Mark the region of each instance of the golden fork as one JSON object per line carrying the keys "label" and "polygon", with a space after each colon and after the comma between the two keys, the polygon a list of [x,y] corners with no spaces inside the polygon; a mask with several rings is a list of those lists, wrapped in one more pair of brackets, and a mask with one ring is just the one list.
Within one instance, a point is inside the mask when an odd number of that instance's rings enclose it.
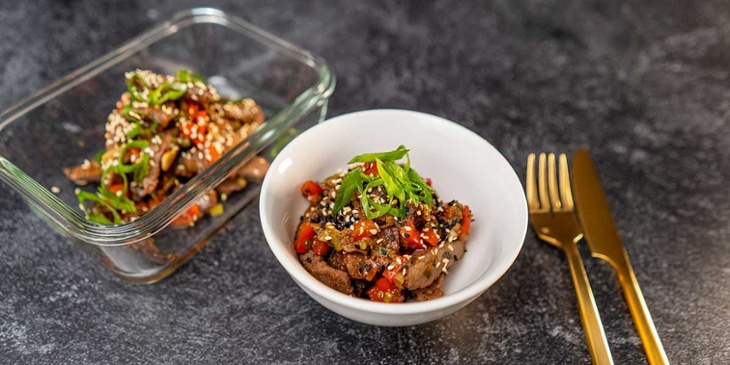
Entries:
{"label": "golden fork", "polygon": [[582,230],[577,221],[571,189],[566,154],[559,155],[559,171],[556,173],[556,159],[553,153],[548,154],[540,153],[538,163],[538,177],[535,179],[535,154],[529,154],[527,162],[526,195],[532,228],[540,239],[560,249],[565,253],[570,269],[578,300],[580,315],[592,360],[594,364],[613,364],[612,358],[598,309],[576,244],[583,236]]}

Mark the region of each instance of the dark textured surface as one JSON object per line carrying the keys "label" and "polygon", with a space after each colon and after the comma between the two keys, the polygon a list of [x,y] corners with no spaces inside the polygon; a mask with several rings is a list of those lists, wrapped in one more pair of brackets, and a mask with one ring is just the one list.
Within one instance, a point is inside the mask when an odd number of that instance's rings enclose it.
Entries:
{"label": "dark textured surface", "polygon": [[[522,175],[529,151],[572,151],[581,145],[592,149],[639,280],[670,359],[675,364],[717,364],[730,362],[730,119],[730,5],[724,1],[499,1],[475,5],[465,1],[362,3],[231,1],[213,4],[325,57],[340,79],[331,104],[330,116],[367,108],[395,107],[430,112],[464,124],[493,143]],[[238,216],[194,258],[170,278],[150,286],[120,283],[49,229],[22,205],[17,194],[4,188],[0,200],[0,363],[23,364],[79,363],[237,363],[241,362],[579,364],[590,363],[565,259],[558,251],[540,242],[529,231],[522,253],[507,274],[472,305],[440,321],[411,328],[377,328],[346,321],[314,302],[291,281],[266,247],[255,206]],[[33,4],[17,1],[0,4],[0,110],[118,45],[177,10],[194,6],[190,2],[144,2],[50,1]],[[617,364],[644,364],[644,355],[615,276],[605,263],[591,259],[586,263]]]}

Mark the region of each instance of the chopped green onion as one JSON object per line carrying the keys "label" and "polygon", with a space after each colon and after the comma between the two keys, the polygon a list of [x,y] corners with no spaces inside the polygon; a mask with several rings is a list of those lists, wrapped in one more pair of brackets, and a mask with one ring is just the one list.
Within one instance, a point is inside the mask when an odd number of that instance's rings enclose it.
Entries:
{"label": "chopped green onion", "polygon": [[159,105],[164,103],[170,100],[176,100],[183,96],[187,91],[188,87],[185,83],[177,82],[166,82],[156,89],[150,93],[149,103],[153,105]]}
{"label": "chopped green onion", "polygon": [[138,80],[142,85],[143,89],[147,90],[147,86],[141,75],[135,72],[129,79],[127,83],[128,89],[130,93],[131,99],[133,101],[145,101],[141,95],[134,81]]}
{"label": "chopped green onion", "polygon": [[134,121],[134,126],[131,131],[127,134],[127,138],[131,140],[141,135],[146,135],[144,134],[152,133],[156,130],[158,126],[157,122],[153,122],[148,128],[143,128],[141,123],[138,121]]}
{"label": "chopped green onion", "polygon": [[118,160],[118,164],[117,168],[120,173],[129,173],[134,171],[140,168],[142,164],[143,160],[142,155],[137,162],[131,165],[124,165],[123,159],[125,154],[128,149],[134,147],[139,148],[145,155],[147,154],[143,151],[149,146],[149,142],[145,140],[136,140],[128,143],[123,147],[119,153]]}
{"label": "chopped green onion", "polygon": [[[360,201],[367,219],[373,219],[388,214],[400,218],[405,217],[405,205],[407,201],[421,202],[433,207],[433,191],[415,170],[410,168],[409,150],[401,145],[396,150],[388,152],[362,154],[352,159],[350,163],[362,162],[369,163],[375,163],[379,176],[373,177],[365,175],[362,168],[356,168],[346,174],[343,178],[338,192],[335,198],[335,204],[333,208],[333,214],[337,214],[346,205],[351,201],[356,191],[360,192]],[[388,200],[387,204],[382,204],[371,197],[367,192],[371,189],[382,186],[388,195]],[[397,165],[396,161],[406,157],[406,166]]]}
{"label": "chopped green onion", "polygon": [[[96,202],[106,207],[112,214],[114,218],[114,223],[121,223],[121,218],[118,211],[102,196],[96,194],[90,193],[92,192],[81,191],[77,196],[79,203],[83,205],[84,202],[88,200]],[[91,219],[91,218],[87,212],[87,218]]]}
{"label": "chopped green onion", "polygon": [[102,224],[112,225],[115,222],[110,221],[107,217],[101,214],[87,213],[87,217],[90,221]]}
{"label": "chopped green onion", "polygon": [[362,190],[363,182],[368,181],[369,183],[369,177],[364,174],[361,170],[357,169],[351,171],[344,176],[339,190],[335,199],[335,204],[333,208],[333,213],[338,213],[344,206],[350,202],[356,190]]}
{"label": "chopped green onion", "polygon": [[190,82],[200,82],[204,84],[206,84],[206,83],[204,79],[200,74],[196,73],[191,73],[190,71],[183,69],[182,69],[178,71],[177,77],[178,81],[185,83]]}
{"label": "chopped green onion", "polygon": [[374,162],[378,159],[382,161],[396,161],[401,159],[407,155],[409,151],[405,146],[401,145],[396,150],[388,152],[372,153],[368,153],[357,156],[353,158],[348,162],[349,164],[361,162],[364,163],[370,162]]}

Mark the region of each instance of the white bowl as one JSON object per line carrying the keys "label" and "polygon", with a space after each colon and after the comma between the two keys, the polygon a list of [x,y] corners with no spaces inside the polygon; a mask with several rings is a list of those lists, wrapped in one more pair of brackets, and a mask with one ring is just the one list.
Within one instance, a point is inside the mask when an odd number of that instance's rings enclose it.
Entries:
{"label": "white bowl", "polygon": [[[516,258],[523,244],[527,226],[527,208],[522,186],[512,167],[492,145],[468,129],[442,118],[418,112],[398,110],[370,110],[340,116],[324,122],[306,131],[287,145],[274,160],[263,183],[260,200],[260,214],[265,236],[274,255],[298,285],[320,304],[345,317],[363,323],[385,326],[403,326],[424,323],[444,317],[467,305],[483,293],[506,272]],[[476,221],[472,224],[470,237],[466,244],[467,252],[445,279],[445,297],[425,302],[396,304],[375,302],[348,296],[326,286],[310,275],[299,262],[293,246],[293,240],[300,216],[309,205],[300,193],[300,186],[307,180],[320,181],[347,165],[350,158],[361,153],[393,150],[402,144],[410,149],[412,165],[421,175],[432,179],[434,188],[445,202],[454,199],[470,206]]]}

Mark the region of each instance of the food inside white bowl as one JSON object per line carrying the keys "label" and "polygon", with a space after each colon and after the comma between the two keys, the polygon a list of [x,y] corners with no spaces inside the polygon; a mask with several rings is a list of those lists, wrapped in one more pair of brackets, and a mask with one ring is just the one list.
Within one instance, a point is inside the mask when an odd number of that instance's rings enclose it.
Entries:
{"label": "food inside white bowl", "polygon": [[433,300],[444,296],[443,286],[450,269],[463,260],[473,218],[469,207],[456,200],[443,201],[432,187],[432,180],[422,178],[412,166],[408,149],[402,145],[392,151],[366,153],[351,158],[348,169],[341,169],[320,182],[309,180],[303,183],[301,192],[310,204],[301,216],[293,244],[302,264],[309,273],[322,283],[345,294],[377,302],[396,303]]}
{"label": "food inside white bowl", "polygon": [[[264,181],[260,201],[262,225],[272,252],[299,286],[324,306],[350,319],[375,325],[398,326],[422,323],[443,317],[466,305],[483,293],[509,268],[521,248],[527,225],[527,211],[522,187],[513,169],[494,147],[473,132],[450,121],[423,113],[395,110],[374,110],[344,115],[327,121],[307,131],[290,143],[275,159]],[[472,223],[467,252],[455,267],[450,268],[443,287],[443,297],[423,302],[389,303],[373,302],[337,291],[317,280],[301,264],[295,250],[295,236],[301,215],[310,204],[301,194],[302,183],[309,180],[321,181],[343,167],[354,156],[373,151],[390,151],[403,144],[410,149],[411,166],[422,176],[430,178],[442,201],[456,199],[468,203],[476,220]]]}

